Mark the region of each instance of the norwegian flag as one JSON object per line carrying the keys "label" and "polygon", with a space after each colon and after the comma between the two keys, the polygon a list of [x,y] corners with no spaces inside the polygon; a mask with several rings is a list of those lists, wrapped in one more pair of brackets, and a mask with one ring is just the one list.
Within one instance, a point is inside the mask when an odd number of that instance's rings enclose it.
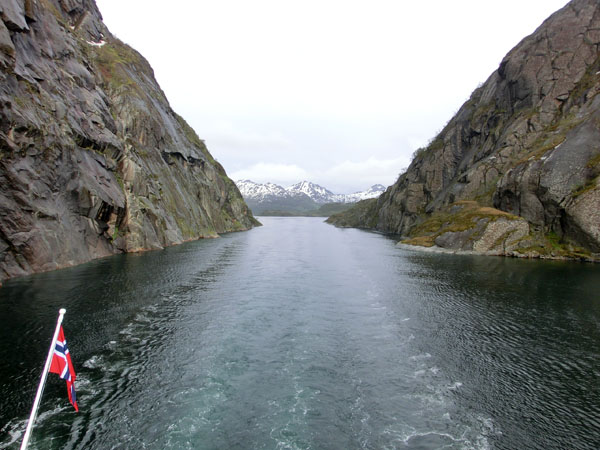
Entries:
{"label": "norwegian flag", "polygon": [[76,376],[71,359],[64,334],[63,329],[61,324],[58,336],[57,338],[49,372],[58,374],[62,379],[66,380],[69,399],[76,411],[78,411],[78,406],[76,400],[76,395],[74,387],[74,383]]}

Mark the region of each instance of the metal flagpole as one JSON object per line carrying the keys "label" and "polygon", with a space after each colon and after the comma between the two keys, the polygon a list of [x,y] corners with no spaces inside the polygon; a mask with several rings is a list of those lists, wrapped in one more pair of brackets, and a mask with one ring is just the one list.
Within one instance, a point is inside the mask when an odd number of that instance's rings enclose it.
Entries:
{"label": "metal flagpole", "polygon": [[42,375],[38,388],[25,433],[20,449],[25,450],[32,431],[33,425],[36,418],[37,412],[42,395],[47,376],[53,356],[57,339],[64,314],[66,313],[66,309],[62,308],[59,311],[59,315],[55,331]]}

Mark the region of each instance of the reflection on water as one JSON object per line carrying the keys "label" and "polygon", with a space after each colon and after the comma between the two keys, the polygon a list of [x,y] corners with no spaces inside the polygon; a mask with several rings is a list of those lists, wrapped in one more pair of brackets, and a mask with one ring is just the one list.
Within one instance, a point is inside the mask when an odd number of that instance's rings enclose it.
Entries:
{"label": "reflection on water", "polygon": [[59,307],[66,306],[65,331],[78,373],[79,415],[71,411],[61,380],[49,379],[32,448],[300,448],[408,448],[591,449],[600,447],[600,329],[599,266],[574,263],[514,260],[501,258],[422,254],[395,249],[393,240],[377,234],[332,228],[318,219],[264,218],[260,229],[143,254],[112,257],[74,268],[9,281],[0,290],[1,338],[0,446],[17,449]]}

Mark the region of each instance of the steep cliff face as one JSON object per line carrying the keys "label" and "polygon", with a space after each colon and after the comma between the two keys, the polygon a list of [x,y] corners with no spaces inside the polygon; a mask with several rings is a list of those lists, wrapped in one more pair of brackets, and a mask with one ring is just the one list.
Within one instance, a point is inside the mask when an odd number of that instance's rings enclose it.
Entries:
{"label": "steep cliff face", "polygon": [[[491,225],[497,228],[498,217],[508,222],[507,228],[486,251],[497,254],[513,254],[571,256],[593,257],[593,253],[600,252],[600,189],[597,184],[600,173],[600,78],[600,4],[595,0],[573,0],[514,48],[484,84],[478,88],[428,147],[418,150],[408,170],[370,207],[372,214],[367,219],[378,230],[413,237],[412,244],[472,250]],[[332,223],[343,224],[347,217],[332,217]],[[350,226],[366,226],[364,222],[349,221]],[[523,223],[528,224],[528,232],[524,233]]]}
{"label": "steep cliff face", "polygon": [[93,0],[3,0],[0,4],[0,232],[0,279],[71,265],[120,252],[154,249],[224,232],[249,229],[257,223],[248,210],[238,190],[195,133],[172,109],[155,79],[151,67],[141,55],[112,36],[102,22],[101,16]]}

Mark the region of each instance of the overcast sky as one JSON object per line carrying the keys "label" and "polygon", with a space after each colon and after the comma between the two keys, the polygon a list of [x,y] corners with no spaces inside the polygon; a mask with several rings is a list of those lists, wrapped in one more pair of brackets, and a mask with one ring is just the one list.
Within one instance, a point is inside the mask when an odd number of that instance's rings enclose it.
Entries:
{"label": "overcast sky", "polygon": [[567,0],[440,0],[418,1],[396,0],[251,0],[194,0],[96,0],[110,32],[142,53],[149,61],[174,110],[188,121],[233,179],[251,179],[257,182],[273,182],[286,186],[307,179],[338,193],[348,193],[365,189],[376,183],[391,185],[417,148],[424,145],[438,132],[470,95],[498,66],[504,55],[527,35],[532,33],[548,16],[566,4]]}

